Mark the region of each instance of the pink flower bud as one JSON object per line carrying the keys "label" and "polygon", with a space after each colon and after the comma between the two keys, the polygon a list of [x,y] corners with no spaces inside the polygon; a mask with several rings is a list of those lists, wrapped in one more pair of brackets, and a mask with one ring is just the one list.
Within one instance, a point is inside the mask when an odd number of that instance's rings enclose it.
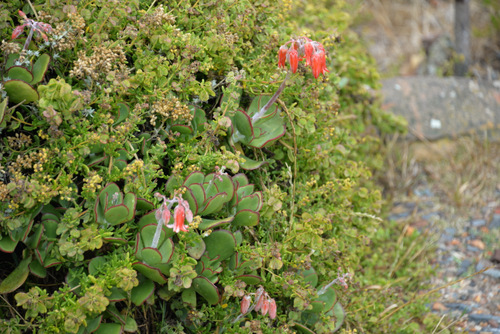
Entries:
{"label": "pink flower bud", "polygon": [[265,297],[264,295],[260,298],[263,298],[262,306],[261,311],[262,315],[266,315],[269,309],[269,299],[266,292]]}
{"label": "pink flower bud", "polygon": [[248,311],[249,307],[251,303],[251,297],[249,296],[245,296],[242,298],[241,305],[241,312],[242,314],[246,314]]}
{"label": "pink flower bud", "polygon": [[24,30],[25,25],[23,24],[24,25],[17,26],[13,31],[12,35],[12,39],[16,39]]}
{"label": "pink flower bud", "polygon": [[276,303],[274,299],[269,299],[269,316],[271,319],[275,319],[276,317],[277,307]]}

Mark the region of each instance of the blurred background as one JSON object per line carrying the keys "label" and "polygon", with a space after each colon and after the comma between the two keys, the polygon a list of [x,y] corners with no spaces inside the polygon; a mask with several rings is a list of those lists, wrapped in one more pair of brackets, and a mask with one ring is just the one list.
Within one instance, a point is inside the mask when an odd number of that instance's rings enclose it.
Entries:
{"label": "blurred background", "polygon": [[471,76],[485,80],[498,81],[500,72],[500,0],[377,0],[355,1],[351,0],[357,9],[356,22],[356,30],[367,45],[370,52],[376,60],[382,76],[386,77],[415,75],[419,74],[445,76],[452,75],[454,64],[462,60],[461,55],[456,52],[455,35],[455,8],[469,11],[469,26],[470,42],[470,64],[468,72]]}

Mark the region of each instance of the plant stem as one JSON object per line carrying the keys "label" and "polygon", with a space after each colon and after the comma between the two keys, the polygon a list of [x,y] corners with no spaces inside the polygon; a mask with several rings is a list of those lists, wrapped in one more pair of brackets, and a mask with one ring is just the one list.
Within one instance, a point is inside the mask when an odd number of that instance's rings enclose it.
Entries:
{"label": "plant stem", "polygon": [[273,103],[275,103],[278,98],[284,89],[286,85],[286,81],[290,78],[291,74],[290,70],[278,89],[271,98],[257,113],[253,115],[252,120],[252,125],[254,125],[256,121],[258,121],[263,116]]}

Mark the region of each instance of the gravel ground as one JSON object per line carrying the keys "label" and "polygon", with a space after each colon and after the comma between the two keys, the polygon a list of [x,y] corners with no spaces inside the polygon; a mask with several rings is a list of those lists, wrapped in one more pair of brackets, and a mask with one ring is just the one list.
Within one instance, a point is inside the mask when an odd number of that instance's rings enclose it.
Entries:
{"label": "gravel ground", "polygon": [[[431,311],[444,316],[453,323],[454,332],[487,333],[500,333],[500,174],[498,170],[496,150],[483,151],[480,144],[469,162],[480,163],[485,159],[491,159],[494,163],[489,166],[477,167],[476,174],[483,172],[484,183],[474,189],[466,186],[478,180],[464,178],[465,170],[456,166],[467,163],[463,155],[459,158],[451,157],[447,164],[459,169],[454,174],[442,164],[445,160],[437,161],[433,159],[422,158],[416,150],[410,154],[408,166],[412,170],[410,182],[406,176],[406,187],[401,187],[392,194],[394,200],[389,219],[408,225],[408,232],[417,231],[428,233],[431,237],[429,241],[435,243],[436,253],[429,261],[436,267],[436,275],[430,278],[431,285],[435,288],[442,287],[436,300],[430,307]],[[456,192],[451,191],[450,179],[462,180]],[[460,199],[455,198],[459,192],[463,195]],[[404,181],[404,175],[399,173],[400,180]],[[487,155],[480,158],[483,153]],[[416,156],[420,161],[415,160]]]}

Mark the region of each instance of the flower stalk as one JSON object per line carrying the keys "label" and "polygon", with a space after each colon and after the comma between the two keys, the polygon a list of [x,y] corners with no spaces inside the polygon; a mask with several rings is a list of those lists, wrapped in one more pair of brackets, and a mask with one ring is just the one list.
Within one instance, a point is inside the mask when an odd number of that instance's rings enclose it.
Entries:
{"label": "flower stalk", "polygon": [[[155,192],[155,197],[163,199],[162,205],[156,210],[155,217],[157,220],[157,227],[151,244],[151,248],[157,248],[161,234],[162,229],[164,224],[168,228],[172,228],[175,234],[181,231],[185,232],[189,231],[184,221],[193,222],[193,214],[189,207],[189,203],[179,196],[176,196],[172,199],[168,199],[163,195]],[[175,203],[179,203],[174,210],[174,224],[169,224],[171,216],[171,208]]]}

